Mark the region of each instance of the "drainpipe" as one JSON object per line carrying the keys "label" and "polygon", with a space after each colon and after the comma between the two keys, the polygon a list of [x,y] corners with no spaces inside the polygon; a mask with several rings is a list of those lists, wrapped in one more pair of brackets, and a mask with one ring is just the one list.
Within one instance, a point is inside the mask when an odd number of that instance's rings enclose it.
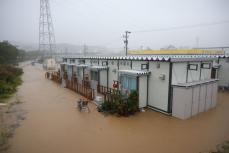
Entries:
{"label": "drainpipe", "polygon": [[189,62],[187,62],[186,71],[186,84],[188,81],[188,70]]}
{"label": "drainpipe", "polygon": [[107,68],[107,89],[109,85],[109,68]]}
{"label": "drainpipe", "polygon": [[169,80],[168,95],[168,113],[172,113],[172,103],[173,95],[172,97],[173,92],[172,83],[172,69],[173,65],[171,61],[169,64]]}

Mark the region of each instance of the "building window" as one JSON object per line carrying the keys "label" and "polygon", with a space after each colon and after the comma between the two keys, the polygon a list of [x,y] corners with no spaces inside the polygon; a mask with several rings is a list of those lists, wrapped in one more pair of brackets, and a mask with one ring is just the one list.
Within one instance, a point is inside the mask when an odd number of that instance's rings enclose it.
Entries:
{"label": "building window", "polygon": [[75,63],[75,59],[70,59],[70,63]]}
{"label": "building window", "polygon": [[136,77],[129,76],[125,75],[121,76],[121,81],[122,89],[129,90],[137,90],[137,81]]}
{"label": "building window", "polygon": [[114,65],[114,61],[112,61],[111,64]]}
{"label": "building window", "polygon": [[148,69],[148,64],[141,64],[141,70],[145,70]]}
{"label": "building window", "polygon": [[92,60],[93,65],[94,64],[98,64],[100,62],[97,60]]}
{"label": "building window", "polygon": [[63,62],[67,62],[67,59],[65,58],[64,57]]}
{"label": "building window", "polygon": [[211,63],[201,63],[201,68],[204,69],[210,69],[211,67]]}
{"label": "building window", "polygon": [[85,64],[85,60],[84,59],[80,59],[79,62],[79,64]]}
{"label": "building window", "polygon": [[188,64],[188,70],[193,70],[197,71],[198,69],[198,64]]}
{"label": "building window", "polygon": [[102,61],[102,66],[107,66],[108,64],[108,62],[106,61]]}
{"label": "building window", "polygon": [[91,71],[91,80],[98,81],[98,72],[96,71]]}

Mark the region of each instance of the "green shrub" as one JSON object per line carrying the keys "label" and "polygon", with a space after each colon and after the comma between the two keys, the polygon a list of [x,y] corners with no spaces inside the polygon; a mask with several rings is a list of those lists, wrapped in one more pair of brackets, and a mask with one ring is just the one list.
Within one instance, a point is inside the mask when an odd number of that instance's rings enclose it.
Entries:
{"label": "green shrub", "polygon": [[0,98],[7,98],[8,96],[16,91],[16,87],[22,83],[20,76],[23,72],[21,68],[16,68],[12,66],[8,65],[0,65]]}
{"label": "green shrub", "polygon": [[132,91],[129,96],[128,98],[125,98],[121,95],[112,95],[112,97],[113,101],[111,102],[105,101],[101,106],[99,109],[99,111],[100,111],[112,114],[117,114],[121,116],[128,116],[133,114],[138,111],[138,95],[137,91]]}

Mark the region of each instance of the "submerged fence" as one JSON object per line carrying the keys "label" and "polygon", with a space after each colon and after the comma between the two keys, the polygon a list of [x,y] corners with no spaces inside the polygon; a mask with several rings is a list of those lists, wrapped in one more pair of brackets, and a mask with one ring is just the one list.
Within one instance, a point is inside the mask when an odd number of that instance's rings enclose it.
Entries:
{"label": "submerged fence", "polygon": [[109,102],[113,102],[117,101],[120,97],[121,95],[121,91],[116,89],[111,88],[99,85],[97,87],[97,92],[104,95],[104,101]]}
{"label": "submerged fence", "polygon": [[[66,73],[63,78],[61,76],[59,72],[52,72],[51,74],[48,71],[46,74],[46,78],[49,78],[54,81],[55,82],[60,83],[61,85],[62,81],[64,81],[66,85],[66,88],[71,89],[71,90],[76,92],[85,97],[88,99],[93,100],[95,96],[94,91],[91,87],[82,83],[81,85],[77,80],[77,78],[73,76],[69,81]],[[50,78],[50,74],[51,76],[51,78]]]}
{"label": "submerged fence", "polygon": [[[61,77],[59,72],[52,72],[51,75],[51,80],[52,80],[57,83],[61,83]],[[48,75],[49,77],[49,74]]]}
{"label": "submerged fence", "polygon": [[103,94],[104,95],[109,93],[110,94],[116,95],[120,95],[121,91],[120,93],[120,90],[115,89],[103,86],[99,85],[97,85],[97,92]]}
{"label": "submerged fence", "polygon": [[76,77],[72,77],[71,80],[65,79],[66,85],[66,87],[87,98],[91,100],[93,100],[95,96],[94,94],[94,90],[89,86],[82,83],[82,84],[78,82],[77,78]]}

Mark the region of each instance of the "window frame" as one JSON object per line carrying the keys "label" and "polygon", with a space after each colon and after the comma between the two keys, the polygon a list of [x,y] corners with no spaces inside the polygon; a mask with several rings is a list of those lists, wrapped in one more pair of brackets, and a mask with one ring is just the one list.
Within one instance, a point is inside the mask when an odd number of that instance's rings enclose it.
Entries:
{"label": "window frame", "polygon": [[70,59],[70,63],[75,63],[75,59]]}
{"label": "window frame", "polygon": [[108,61],[102,61],[102,66],[108,66]]}
{"label": "window frame", "polygon": [[[213,64],[210,63],[201,63],[201,68],[204,69],[211,69],[211,65]],[[208,67],[205,66],[206,64],[207,66]]]}
{"label": "window frame", "polygon": [[[187,70],[192,70],[197,71],[198,69],[198,64],[188,64],[187,68],[189,69]],[[195,66],[195,68],[192,68],[192,66]]]}
{"label": "window frame", "polygon": [[148,70],[148,64],[141,64],[141,70]]}
{"label": "window frame", "polygon": [[85,59],[79,59],[78,63],[81,64],[85,64]]}

